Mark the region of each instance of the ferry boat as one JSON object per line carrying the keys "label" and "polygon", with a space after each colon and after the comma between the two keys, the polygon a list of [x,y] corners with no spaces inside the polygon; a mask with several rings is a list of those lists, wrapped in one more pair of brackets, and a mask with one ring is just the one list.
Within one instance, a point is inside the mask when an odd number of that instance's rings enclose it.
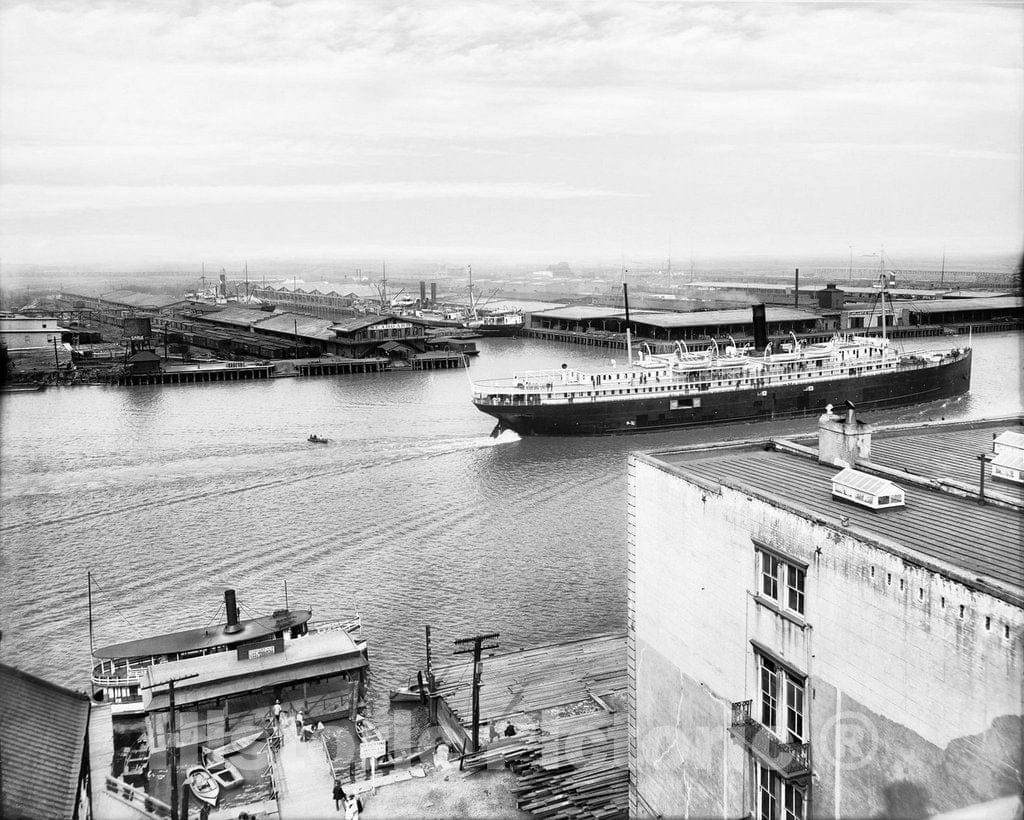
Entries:
{"label": "ferry boat", "polygon": [[487,336],[513,336],[518,334],[524,326],[523,314],[516,311],[500,311],[465,322],[464,327]]}
{"label": "ferry boat", "polygon": [[[146,713],[142,686],[158,677],[161,670],[202,658],[238,658],[242,667],[245,660],[270,653],[284,656],[290,646],[310,642],[314,636],[340,631],[347,633],[351,639],[348,643],[366,659],[366,642],[361,637],[361,618],[357,613],[338,620],[311,623],[312,609],[281,609],[262,617],[239,619],[234,590],[227,589],[225,593],[226,622],[93,648],[92,692],[95,701],[110,703],[113,716],[142,715]],[[227,670],[218,670],[220,676],[230,675]]]}
{"label": "ferry boat", "polygon": [[972,359],[969,347],[903,354],[890,345],[883,320],[881,337],[835,337],[828,343],[802,344],[793,333],[791,342],[776,352],[770,342],[760,351],[729,345],[722,351],[714,340],[706,350],[692,351],[680,341],[670,353],[653,354],[645,344],[634,360],[627,328],[628,366],[620,368],[574,369],[521,373],[508,378],[480,381],[473,385],[473,404],[498,420],[492,436],[509,429],[524,435],[610,434],[702,426],[727,422],[768,420],[820,413],[826,404],[852,403],[862,410],[927,402],[951,397],[969,391]]}

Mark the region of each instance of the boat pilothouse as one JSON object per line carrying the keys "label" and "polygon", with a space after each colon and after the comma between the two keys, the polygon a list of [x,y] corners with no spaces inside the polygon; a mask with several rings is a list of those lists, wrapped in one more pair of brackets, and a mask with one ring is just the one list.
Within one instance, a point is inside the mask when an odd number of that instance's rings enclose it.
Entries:
{"label": "boat pilothouse", "polygon": [[923,354],[902,354],[889,343],[883,323],[883,336],[837,336],[825,343],[803,344],[794,334],[777,348],[769,342],[760,350],[731,343],[722,350],[715,339],[704,350],[692,351],[681,340],[667,353],[654,353],[644,344],[633,358],[627,318],[628,365],[624,368],[570,369],[526,373],[474,383],[473,400],[478,409],[499,419],[495,432],[510,428],[521,434],[583,434],[616,433],[817,414],[826,403],[840,404],[848,400],[863,408],[898,406],[950,397],[969,390],[971,360],[970,349],[933,350]]}
{"label": "boat pilothouse", "polygon": [[311,608],[277,610],[268,615],[246,619],[240,619],[234,590],[229,589],[224,592],[225,622],[93,648],[92,691],[94,700],[109,702],[114,715],[144,714],[142,686],[149,673],[166,665],[221,653],[234,653],[239,657],[254,657],[264,651],[285,652],[289,645],[320,633],[342,630],[350,635],[356,648],[365,656],[366,643],[361,636],[361,620],[357,614],[335,621],[313,623]]}

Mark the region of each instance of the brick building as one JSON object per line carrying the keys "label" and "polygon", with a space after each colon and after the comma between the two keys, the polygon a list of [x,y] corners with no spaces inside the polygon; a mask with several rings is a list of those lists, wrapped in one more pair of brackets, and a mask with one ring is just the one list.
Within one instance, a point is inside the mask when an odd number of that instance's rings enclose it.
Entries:
{"label": "brick building", "polygon": [[[1021,419],[874,431],[851,418],[821,417],[818,440],[760,442],[632,455],[629,468],[629,640],[631,815],[637,817],[717,817],[801,820],[812,817],[923,817],[1021,793],[1021,684],[1024,661],[1023,487],[987,476],[982,501],[978,454],[991,453],[993,434],[1020,429]],[[844,466],[854,468],[832,485]]]}

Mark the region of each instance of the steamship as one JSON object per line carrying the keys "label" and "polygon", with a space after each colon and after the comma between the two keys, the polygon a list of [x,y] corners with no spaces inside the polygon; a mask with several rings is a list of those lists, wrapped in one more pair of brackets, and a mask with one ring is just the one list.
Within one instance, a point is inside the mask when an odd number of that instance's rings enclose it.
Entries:
{"label": "steamship", "polygon": [[[627,300],[626,311],[628,363],[623,368],[570,369],[521,373],[508,378],[479,381],[473,385],[473,404],[498,420],[492,436],[509,429],[523,435],[613,434],[711,425],[716,423],[770,420],[820,413],[827,404],[839,406],[852,401],[860,410],[902,406],[948,398],[969,391],[972,359],[969,347],[903,354],[888,343],[883,313],[881,337],[835,337],[827,343],[802,344],[794,334],[788,344],[739,348],[734,342],[722,349],[714,339],[706,350],[692,351],[681,341],[668,353],[654,353],[644,344],[634,358],[630,338]],[[754,306],[755,341],[766,339],[763,306]],[[882,277],[881,296],[884,301],[885,281]]]}

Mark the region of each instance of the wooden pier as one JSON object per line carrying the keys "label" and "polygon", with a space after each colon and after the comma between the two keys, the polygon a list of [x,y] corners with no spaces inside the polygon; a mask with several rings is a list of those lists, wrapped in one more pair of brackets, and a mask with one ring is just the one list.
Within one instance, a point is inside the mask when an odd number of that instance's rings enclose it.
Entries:
{"label": "wooden pier", "polygon": [[445,350],[437,350],[417,354],[410,359],[411,363],[414,370],[428,370],[462,368],[470,366],[468,356],[460,352]]}
{"label": "wooden pier", "polygon": [[[465,755],[462,767],[470,770],[508,764],[516,776],[515,792],[519,808],[541,818],[626,818],[628,810],[627,692],[626,637],[622,634],[611,634],[484,657],[480,698],[481,750]],[[472,661],[433,669],[438,721],[457,749],[472,747]],[[515,734],[505,734],[512,726]]]}
{"label": "wooden pier", "polygon": [[358,373],[377,373],[387,371],[389,364],[389,359],[382,357],[356,359],[352,358],[334,358],[300,362],[295,364],[295,369],[300,376],[323,376],[346,375]]}
{"label": "wooden pier", "polygon": [[195,384],[257,380],[270,378],[275,370],[272,363],[260,364],[237,362],[217,362],[208,364],[199,363],[184,365],[172,365],[158,372],[134,373],[129,371],[119,375],[116,380],[116,384],[129,386],[150,385]]}

